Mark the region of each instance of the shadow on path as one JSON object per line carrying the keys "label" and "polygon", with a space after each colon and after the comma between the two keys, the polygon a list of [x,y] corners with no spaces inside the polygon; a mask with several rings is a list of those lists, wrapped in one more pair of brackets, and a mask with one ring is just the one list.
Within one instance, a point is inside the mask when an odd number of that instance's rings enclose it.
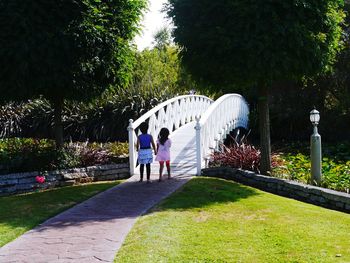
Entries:
{"label": "shadow on path", "polygon": [[175,176],[170,180],[165,180],[159,183],[155,180],[158,176],[152,175],[153,182],[149,184],[137,182],[139,177],[135,175],[127,181],[100,194],[48,220],[34,229],[29,231],[14,241],[0,248],[0,262],[46,262],[112,262],[123,241],[138,217],[144,214],[161,201],[180,188],[182,190],[175,193],[173,198],[165,200],[162,206],[163,209],[185,209],[193,207],[202,207],[222,202],[231,202],[257,194],[253,189],[243,187],[233,182],[211,178],[197,178],[181,188],[192,176]]}
{"label": "shadow on path", "polygon": [[144,213],[180,187],[190,179],[190,176],[181,176],[159,183],[154,180],[151,184],[137,182],[139,178],[136,176],[129,179],[125,182],[93,197],[86,201],[50,219],[11,242],[0,248],[0,262],[28,262],[32,263],[49,262],[113,262],[114,257],[119,248],[138,217]]}

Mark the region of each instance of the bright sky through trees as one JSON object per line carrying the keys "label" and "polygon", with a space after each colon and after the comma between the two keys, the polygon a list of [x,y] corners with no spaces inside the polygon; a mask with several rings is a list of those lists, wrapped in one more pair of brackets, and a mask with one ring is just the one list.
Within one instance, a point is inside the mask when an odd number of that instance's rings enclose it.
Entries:
{"label": "bright sky through trees", "polygon": [[169,23],[165,17],[165,14],[161,12],[162,7],[163,9],[163,4],[167,2],[167,0],[149,0],[149,4],[148,11],[146,11],[144,18],[142,22],[142,33],[135,38],[135,42],[139,50],[142,50],[147,47],[151,47],[154,39],[153,37],[156,32],[160,29],[164,27],[169,25]]}

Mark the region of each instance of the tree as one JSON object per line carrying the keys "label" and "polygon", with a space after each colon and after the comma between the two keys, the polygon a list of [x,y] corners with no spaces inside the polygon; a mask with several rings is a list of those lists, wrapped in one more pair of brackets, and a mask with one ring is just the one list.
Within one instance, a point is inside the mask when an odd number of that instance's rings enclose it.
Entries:
{"label": "tree", "polygon": [[170,30],[166,27],[163,27],[154,34],[154,40],[153,42],[156,48],[160,50],[165,48],[171,44],[171,34]]}
{"label": "tree", "polygon": [[214,89],[229,88],[235,85],[255,88],[259,94],[258,102],[261,152],[262,152],[261,171],[264,175],[271,169],[270,146],[269,107],[268,101],[269,87],[274,83],[288,79],[299,79],[305,76],[312,76],[329,69],[335,58],[336,53],[339,49],[339,40],[341,33],[340,23],[344,17],[340,7],[343,0],[288,0],[284,1],[272,0],[259,0],[255,1],[233,0],[212,1],[208,0],[195,1],[179,0],[170,0],[167,9],[168,16],[172,18],[175,26],[174,33],[175,42],[183,46],[183,61],[194,76],[211,84]]}
{"label": "tree", "polygon": [[330,141],[349,140],[350,134],[343,132],[350,129],[350,74],[350,40],[349,36],[350,30],[349,24],[350,20],[348,14],[350,10],[350,3],[345,2],[344,9],[347,15],[342,27],[343,27],[342,41],[344,45],[341,51],[337,56],[336,62],[333,67],[333,71],[322,74],[310,79],[295,82],[291,81],[283,84],[283,91],[276,85],[270,90],[271,98],[271,137],[274,138],[294,140],[304,140],[308,137],[310,130],[304,127],[311,127],[308,114],[313,104],[321,113],[321,120],[319,128],[325,140]]}
{"label": "tree", "polygon": [[135,66],[133,72],[133,76],[131,86],[141,90],[147,89],[152,90],[160,89],[161,90],[169,89],[174,90],[178,87],[177,82],[179,81],[180,65],[178,54],[178,49],[173,46],[165,46],[159,51],[157,47],[150,50],[146,49],[142,51],[135,54],[136,61]]}
{"label": "tree", "polygon": [[135,52],[135,58],[136,62],[134,66],[130,88],[134,89],[135,88],[139,90],[151,90],[160,92],[169,91],[173,95],[177,93],[189,92],[189,90],[196,89],[197,85],[186,71],[181,62],[180,51],[181,49],[176,45],[172,43],[171,36],[171,32],[169,28],[163,27],[154,34],[153,48],[144,50],[139,52]]}
{"label": "tree", "polygon": [[0,60],[2,64],[0,71],[0,85],[1,99],[6,101],[19,100],[42,96],[50,100],[55,110],[55,136],[58,148],[63,144],[63,133],[61,116],[64,100],[87,100],[100,94],[111,84],[120,84],[127,81],[132,59],[129,43],[136,33],[139,19],[146,4],[146,0],[112,0],[108,1],[86,0],[0,0]]}

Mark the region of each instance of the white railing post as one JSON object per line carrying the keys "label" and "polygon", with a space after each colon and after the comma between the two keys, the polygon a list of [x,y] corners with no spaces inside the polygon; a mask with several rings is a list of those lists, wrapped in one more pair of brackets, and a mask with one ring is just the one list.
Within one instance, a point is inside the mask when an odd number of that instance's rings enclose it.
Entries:
{"label": "white railing post", "polygon": [[201,143],[201,133],[200,118],[198,117],[196,117],[196,124],[195,128],[196,132],[196,150],[197,168],[197,175],[201,175],[202,154]]}
{"label": "white railing post", "polygon": [[130,171],[130,175],[133,176],[135,172],[135,147],[134,134],[133,121],[131,118],[129,121],[128,131],[129,147],[129,161]]}

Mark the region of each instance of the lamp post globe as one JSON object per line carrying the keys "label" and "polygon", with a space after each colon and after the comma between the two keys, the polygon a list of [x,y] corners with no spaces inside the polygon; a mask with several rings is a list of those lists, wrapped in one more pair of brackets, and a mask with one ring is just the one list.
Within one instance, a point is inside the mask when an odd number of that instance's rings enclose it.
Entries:
{"label": "lamp post globe", "polygon": [[313,109],[310,113],[310,120],[313,125],[318,125],[320,119],[320,115],[319,111],[318,111],[315,109]]}
{"label": "lamp post globe", "polygon": [[317,125],[319,124],[320,118],[320,112],[315,109],[313,109],[310,113],[310,120],[313,126],[313,133],[311,136],[310,145],[311,143],[311,183],[315,185],[320,185],[321,183],[322,169],[321,170],[322,165],[321,160],[322,156],[321,151],[321,136],[318,132]]}

